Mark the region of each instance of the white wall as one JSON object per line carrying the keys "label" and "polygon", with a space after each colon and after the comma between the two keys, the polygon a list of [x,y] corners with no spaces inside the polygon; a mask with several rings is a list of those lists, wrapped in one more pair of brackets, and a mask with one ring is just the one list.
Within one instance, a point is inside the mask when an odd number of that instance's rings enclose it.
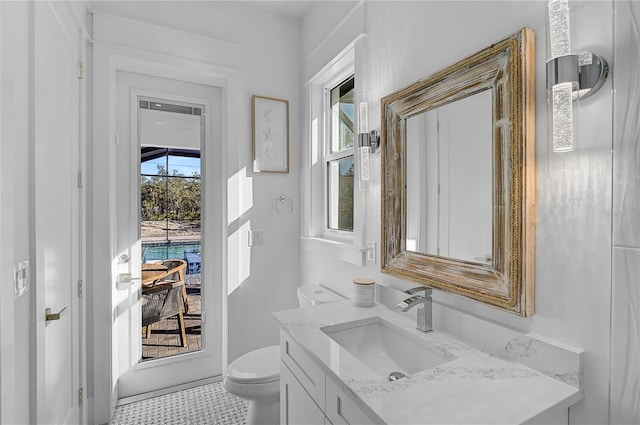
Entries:
{"label": "white wall", "polygon": [[[434,297],[437,304],[434,314],[439,328],[455,333],[457,316],[466,314],[496,322],[523,332],[531,332],[584,349],[585,399],[572,408],[570,414],[571,423],[607,423],[608,407],[611,267],[612,103],[611,77],[598,94],[580,104],[579,169],[557,170],[549,167],[546,143],[546,115],[545,68],[546,57],[545,2],[535,1],[494,2],[480,1],[458,2],[408,2],[374,1],[359,4],[352,16],[363,14],[365,38],[356,44],[356,77],[366,89],[369,103],[369,118],[371,127],[380,122],[380,98],[431,74],[527,26],[536,32],[536,140],[537,178],[536,285],[535,316],[525,319],[458,297],[438,292]],[[335,55],[351,41],[352,34],[334,27],[341,22],[343,11],[321,2],[305,18],[302,29],[303,49],[303,72],[311,76],[332,57],[328,49]],[[611,60],[613,56],[613,21],[611,1],[587,2],[571,1],[575,48],[590,49]],[[378,264],[359,267],[303,250],[302,255],[302,283],[324,282],[344,294],[350,294],[350,282],[355,277],[366,275],[391,286],[404,287],[407,283],[380,273]],[[366,194],[366,240],[380,242],[380,167],[379,157],[371,163],[373,181],[372,190]],[[324,28],[324,37],[317,36]]]}
{"label": "white wall", "polygon": [[[227,78],[227,89],[223,90],[226,162],[228,185],[227,265],[228,269],[228,361],[252,349],[278,343],[278,329],[270,314],[274,311],[295,307],[299,272],[299,174],[300,130],[299,23],[235,2],[91,2],[94,7],[95,75],[94,104],[98,106],[107,94],[97,81],[97,75],[103,77],[110,65],[102,59],[111,55],[131,56],[142,60],[186,67],[191,72],[199,72],[205,78],[212,69]],[[91,169],[96,173],[91,177],[93,223],[89,223],[92,229],[93,301],[95,340],[90,343],[94,359],[96,422],[106,422],[111,409],[104,403],[110,379],[104,372],[109,366],[109,357],[98,351],[112,343],[104,336],[108,331],[111,306],[98,301],[112,298],[107,295],[113,286],[109,279],[111,256],[108,245],[109,231],[103,226],[110,207],[102,194],[109,192],[109,172],[101,159],[108,156],[109,135],[108,118],[97,116],[106,111],[96,111]],[[255,173],[252,170],[251,98],[253,94],[290,100],[290,174]],[[292,198],[295,210],[290,214],[276,214],[275,201],[280,194]],[[247,248],[247,229],[264,230],[264,246]]]}
{"label": "white wall", "polygon": [[611,393],[610,420],[611,424],[640,424],[640,317],[640,212],[640,125],[638,121],[640,114],[640,88],[637,72],[640,62],[638,51],[640,36],[638,29],[640,22],[640,3],[635,1],[615,2],[615,52],[614,155],[613,194],[613,280]]}

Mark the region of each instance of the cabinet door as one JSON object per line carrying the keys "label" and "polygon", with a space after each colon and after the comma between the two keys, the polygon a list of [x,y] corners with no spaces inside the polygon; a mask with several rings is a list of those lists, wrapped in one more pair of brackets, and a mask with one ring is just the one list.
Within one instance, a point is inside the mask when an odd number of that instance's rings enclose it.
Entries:
{"label": "cabinet door", "polygon": [[298,344],[288,335],[281,331],[281,359],[290,370],[296,377],[303,387],[311,396],[318,406],[324,409],[325,401],[325,373]]}
{"label": "cabinet door", "polygon": [[381,422],[378,420],[373,420],[366,415],[345,392],[336,385],[332,380],[327,377],[326,382],[326,416],[334,425],[367,425]]}
{"label": "cabinet door", "polygon": [[324,425],[325,421],[324,414],[285,364],[281,361],[280,386],[280,420],[282,425]]}

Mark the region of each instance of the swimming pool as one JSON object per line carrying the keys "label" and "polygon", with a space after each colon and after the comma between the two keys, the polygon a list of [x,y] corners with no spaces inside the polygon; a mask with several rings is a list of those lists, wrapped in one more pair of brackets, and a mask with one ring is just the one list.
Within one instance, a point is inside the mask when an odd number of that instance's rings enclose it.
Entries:
{"label": "swimming pool", "polygon": [[188,263],[187,274],[200,273],[201,249],[201,244],[199,240],[192,242],[180,242],[158,243],[142,243],[142,261],[145,262],[170,259],[185,259]]}

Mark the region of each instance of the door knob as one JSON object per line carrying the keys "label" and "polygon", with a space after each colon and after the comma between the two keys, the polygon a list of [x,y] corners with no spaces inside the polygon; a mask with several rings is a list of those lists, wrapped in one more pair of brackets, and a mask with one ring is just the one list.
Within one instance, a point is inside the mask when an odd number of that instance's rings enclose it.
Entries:
{"label": "door knob", "polygon": [[125,264],[129,262],[130,261],[130,257],[126,254],[122,254],[119,258],[119,264]]}
{"label": "door knob", "polygon": [[68,307],[65,307],[57,313],[51,313],[51,308],[46,308],[45,312],[45,316],[46,322],[52,321],[60,319],[63,313],[67,308]]}

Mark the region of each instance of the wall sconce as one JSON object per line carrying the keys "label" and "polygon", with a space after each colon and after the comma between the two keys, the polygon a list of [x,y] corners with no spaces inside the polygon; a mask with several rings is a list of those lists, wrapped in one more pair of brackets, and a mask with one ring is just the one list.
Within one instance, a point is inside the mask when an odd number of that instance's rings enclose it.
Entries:
{"label": "wall sconce", "polygon": [[356,154],[358,166],[358,185],[360,191],[368,191],[370,188],[370,154],[375,153],[379,145],[379,132],[376,130],[369,131],[368,120],[368,106],[367,102],[360,102],[358,109],[358,137],[357,150]]}
{"label": "wall sconce", "polygon": [[550,45],[550,58],[546,65],[550,139],[553,152],[567,152],[575,149],[575,138],[573,129],[574,113],[574,104],[579,99],[587,98],[598,90],[603,84],[608,74],[608,64],[604,59],[592,52],[580,52],[576,54],[571,54],[569,15],[569,9],[568,0],[548,0],[548,25]]}

